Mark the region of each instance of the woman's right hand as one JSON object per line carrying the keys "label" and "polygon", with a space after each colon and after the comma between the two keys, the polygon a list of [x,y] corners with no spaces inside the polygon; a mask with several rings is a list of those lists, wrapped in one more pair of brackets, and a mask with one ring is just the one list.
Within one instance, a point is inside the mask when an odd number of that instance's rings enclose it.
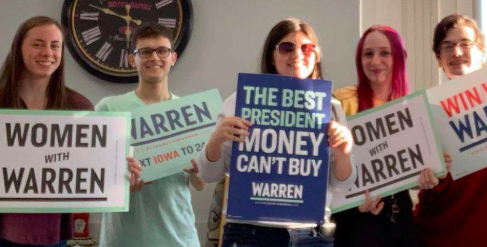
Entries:
{"label": "woman's right hand", "polygon": [[220,145],[225,141],[230,140],[228,141],[233,141],[244,142],[246,136],[250,135],[248,131],[251,125],[253,124],[249,121],[235,116],[226,116],[223,120],[217,129],[213,133],[211,139]]}
{"label": "woman's right hand", "polygon": [[206,155],[208,160],[212,162],[219,160],[221,156],[222,144],[226,141],[230,141],[245,142],[245,136],[249,136],[249,128],[253,125],[250,121],[234,116],[226,116],[221,122],[217,128],[213,133],[206,147]]}
{"label": "woman's right hand", "polygon": [[377,215],[380,213],[384,206],[384,202],[381,202],[381,198],[379,197],[378,197],[373,200],[370,197],[370,195],[369,190],[366,190],[365,193],[365,202],[361,205],[358,207],[359,211],[364,213],[369,212],[375,215]]}

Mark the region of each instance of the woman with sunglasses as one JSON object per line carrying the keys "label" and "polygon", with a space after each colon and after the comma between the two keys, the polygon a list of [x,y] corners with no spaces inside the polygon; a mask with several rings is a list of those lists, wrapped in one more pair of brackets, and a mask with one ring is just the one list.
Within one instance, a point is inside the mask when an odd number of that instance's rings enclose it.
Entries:
{"label": "woman with sunglasses", "polygon": [[[406,60],[407,54],[400,36],[395,29],[383,25],[376,25],[367,29],[359,41],[356,53],[356,65],[358,77],[358,85],[339,89],[334,92],[334,97],[340,101],[347,116],[381,105],[389,101],[406,96],[409,92],[409,83],[406,71]],[[333,219],[337,226],[335,237],[335,246],[340,247],[361,247],[418,246],[418,240],[413,223],[412,202],[408,190],[383,198],[370,199],[368,190],[366,193],[366,202],[357,208],[350,209],[333,215]],[[424,169],[420,176],[420,188],[425,189],[431,188],[438,184],[438,180],[430,169]]]}
{"label": "woman with sunglasses", "polygon": [[[48,17],[39,16],[28,19],[19,27],[12,43],[11,48],[0,71],[0,108],[42,110],[46,109],[67,110],[93,110],[93,106],[89,100],[80,94],[66,87],[64,81],[64,41],[62,27],[58,22]],[[55,214],[0,214],[0,247],[23,247],[32,246],[41,247],[66,246],[63,240],[72,238],[73,228],[73,221],[72,214]]]}
{"label": "woman with sunglasses", "polygon": [[[321,64],[321,53],[315,32],[308,24],[298,19],[287,19],[276,24],[270,32],[265,43],[261,63],[261,73],[276,74],[295,77],[303,79],[307,78],[322,79]],[[223,247],[242,246],[333,246],[333,238],[327,237],[333,233],[323,230],[335,227],[329,222],[330,212],[329,207],[331,203],[332,195],[328,188],[326,202],[325,217],[326,227],[319,228],[312,224],[298,224],[294,223],[286,224],[274,222],[253,222],[249,224],[242,224],[229,222],[225,226],[223,238]],[[244,119],[234,116],[236,100],[235,92],[225,101],[217,122],[217,126],[204,150],[200,155],[198,165],[202,178],[207,182],[215,182],[220,180],[229,169],[232,141],[243,142],[252,123]],[[328,133],[332,156],[330,163],[328,185],[346,189],[350,187],[356,177],[356,171],[350,160],[350,154],[352,146],[352,137],[345,125],[345,117],[338,101],[332,100],[335,121],[330,122]]]}

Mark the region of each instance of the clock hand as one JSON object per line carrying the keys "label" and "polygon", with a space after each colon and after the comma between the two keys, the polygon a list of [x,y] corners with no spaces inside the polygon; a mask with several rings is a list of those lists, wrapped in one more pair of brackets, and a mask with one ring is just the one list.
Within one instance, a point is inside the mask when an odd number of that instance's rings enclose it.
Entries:
{"label": "clock hand", "polygon": [[98,9],[102,11],[106,14],[116,16],[125,20],[126,24],[125,34],[126,38],[126,43],[127,49],[129,49],[130,43],[130,38],[131,32],[130,27],[130,23],[133,22],[137,25],[141,25],[143,21],[133,19],[130,15],[130,11],[131,7],[130,4],[126,4],[125,7],[127,14],[124,16],[120,14],[116,13],[108,8],[105,8],[89,4],[89,6]]}
{"label": "clock hand", "polygon": [[133,22],[137,25],[141,25],[142,23],[142,21],[140,20],[136,20],[131,17],[130,14],[131,5],[127,4],[125,7],[127,12],[127,17],[126,21],[129,22]]}
{"label": "clock hand", "polygon": [[133,22],[137,25],[141,25],[142,23],[142,21],[140,20],[136,20],[129,16],[130,15],[124,16],[113,11],[108,8],[105,8],[97,6],[90,4],[89,5],[89,6],[97,9],[102,11],[102,12],[106,14],[115,16],[119,17],[123,19],[127,22]]}
{"label": "clock hand", "polygon": [[131,18],[129,14],[130,14],[130,10],[131,6],[128,4],[126,5],[125,6],[127,14],[126,24],[127,24],[125,32],[126,38],[127,51],[128,49],[129,51],[130,37],[131,32],[130,27],[130,22]]}
{"label": "clock hand", "polygon": [[121,16],[123,15],[118,14],[107,8],[104,8],[90,4],[89,5],[89,6],[100,10],[104,12],[106,14],[116,16],[121,18],[125,20],[126,18],[126,16]]}
{"label": "clock hand", "polygon": [[126,42],[127,50],[131,49],[130,48],[130,38],[131,32],[129,28],[127,28],[125,32],[126,38]]}
{"label": "clock hand", "polygon": [[142,23],[142,21],[140,20],[131,19],[131,21],[135,23],[135,24],[140,26]]}

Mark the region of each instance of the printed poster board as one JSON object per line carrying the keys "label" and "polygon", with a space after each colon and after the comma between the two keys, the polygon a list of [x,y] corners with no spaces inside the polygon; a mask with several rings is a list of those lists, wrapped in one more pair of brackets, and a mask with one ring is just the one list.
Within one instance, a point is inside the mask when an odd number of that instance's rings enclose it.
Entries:
{"label": "printed poster board", "polygon": [[106,113],[82,111],[60,111],[0,110],[0,169],[2,181],[0,185],[0,213],[58,213],[81,212],[125,212],[129,210],[129,174],[126,160],[129,150],[130,113]]}
{"label": "printed poster board", "polygon": [[444,175],[446,171],[438,137],[433,128],[429,107],[424,90],[415,93],[380,106],[357,114],[348,118],[348,126],[352,133],[355,143],[352,151],[357,169],[357,179],[350,190],[341,190],[333,188],[332,212],[338,212],[361,205],[365,200],[365,190],[369,190],[371,197],[391,195],[401,191],[409,189],[418,185],[420,172],[426,168],[430,168],[434,171],[436,176]]}
{"label": "printed poster board", "polygon": [[444,151],[450,154],[452,159],[451,172],[452,178],[455,180],[487,167],[487,68],[484,68],[479,71],[456,78],[443,84],[427,90],[428,99],[431,105],[432,113],[441,136],[441,143]]}
{"label": "printed poster board", "polygon": [[191,167],[191,159],[196,159],[199,154],[210,137],[215,125],[218,114],[221,109],[222,101],[217,89],[211,90],[187,96],[172,100],[146,106],[132,110],[132,119],[131,144],[135,150],[134,156],[139,160],[143,167],[142,174],[142,179],[146,182],[151,181],[178,173],[183,171],[184,167]]}
{"label": "printed poster board", "polygon": [[292,78],[274,75],[239,74],[236,103],[236,115],[253,122],[249,135],[244,143],[233,142],[231,162],[227,219],[232,220],[249,220],[291,222],[311,222],[318,223],[323,221],[328,173],[328,163],[329,153],[327,133],[331,109],[331,81]]}

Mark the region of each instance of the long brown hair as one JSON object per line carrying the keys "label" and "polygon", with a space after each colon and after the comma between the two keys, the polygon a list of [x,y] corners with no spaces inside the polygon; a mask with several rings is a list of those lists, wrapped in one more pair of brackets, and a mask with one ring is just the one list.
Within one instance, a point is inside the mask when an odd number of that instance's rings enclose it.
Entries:
{"label": "long brown hair", "polygon": [[[20,92],[22,80],[22,76],[25,75],[27,69],[25,66],[21,48],[28,32],[30,30],[36,27],[48,25],[54,25],[60,30],[64,37],[64,32],[62,26],[55,20],[49,17],[43,16],[37,16],[29,19],[22,23],[18,29],[12,43],[11,48],[0,70],[0,85],[2,85],[2,91],[3,96],[0,100],[0,106],[7,108],[22,108],[22,102]],[[46,90],[46,96],[48,100],[46,108],[49,109],[63,109],[65,104],[65,99],[66,91],[64,83],[64,38],[63,39],[62,52],[60,64],[56,71],[52,74]]]}
{"label": "long brown hair", "polygon": [[300,31],[306,34],[308,37],[317,47],[315,51],[316,55],[316,61],[318,61],[313,70],[309,78],[316,79],[323,79],[321,68],[321,51],[319,47],[318,40],[315,32],[311,26],[307,23],[299,19],[293,18],[289,18],[278,23],[274,26],[268,35],[265,43],[263,52],[261,60],[261,73],[278,74],[274,64],[273,52],[276,46],[283,38],[289,34]]}

